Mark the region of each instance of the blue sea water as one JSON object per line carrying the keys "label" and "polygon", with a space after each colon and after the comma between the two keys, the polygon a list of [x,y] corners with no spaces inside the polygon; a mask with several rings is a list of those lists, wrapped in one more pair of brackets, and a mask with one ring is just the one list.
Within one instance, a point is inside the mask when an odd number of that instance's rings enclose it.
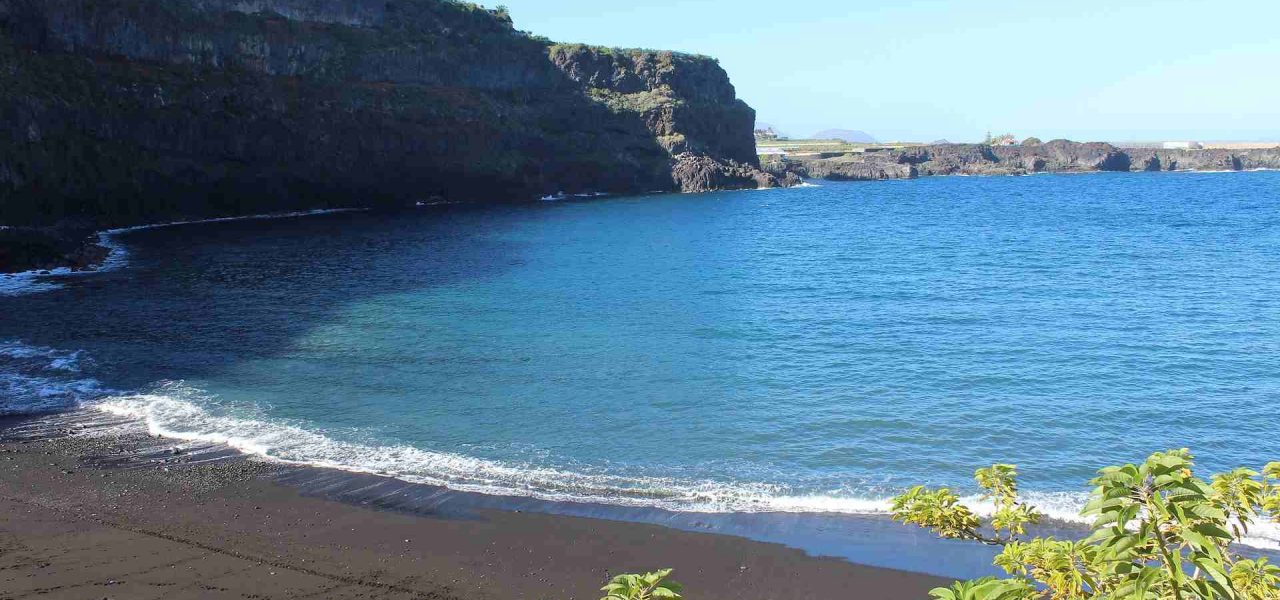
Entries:
{"label": "blue sea water", "polygon": [[[129,249],[127,264],[108,272],[50,279],[32,293],[0,295],[0,411],[14,413],[82,406],[144,419],[154,431],[177,437],[218,441],[278,459],[342,467],[487,493],[700,511],[877,512],[890,495],[916,483],[954,485],[972,494],[972,470],[996,461],[1017,463],[1033,500],[1069,519],[1094,469],[1169,448],[1190,447],[1206,472],[1280,458],[1280,172],[1057,175],[840,183],[785,190],[573,200],[502,206],[436,206],[399,214],[356,213],[190,225],[122,233],[111,239]],[[1274,545],[1280,536],[1262,531],[1259,545]]]}

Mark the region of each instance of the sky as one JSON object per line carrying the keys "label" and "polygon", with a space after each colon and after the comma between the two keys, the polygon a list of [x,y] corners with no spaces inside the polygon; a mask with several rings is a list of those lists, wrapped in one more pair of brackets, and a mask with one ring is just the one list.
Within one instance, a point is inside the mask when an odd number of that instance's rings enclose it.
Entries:
{"label": "sky", "polygon": [[757,110],[758,119],[795,138],[832,128],[864,130],[882,141],[977,141],[987,133],[1103,141],[1237,141],[1280,140],[1280,0],[1162,0],[1154,2],[1076,0],[962,1],[762,0],[501,0],[510,10],[517,28],[559,41],[676,50],[715,56],[728,72],[740,96]]}

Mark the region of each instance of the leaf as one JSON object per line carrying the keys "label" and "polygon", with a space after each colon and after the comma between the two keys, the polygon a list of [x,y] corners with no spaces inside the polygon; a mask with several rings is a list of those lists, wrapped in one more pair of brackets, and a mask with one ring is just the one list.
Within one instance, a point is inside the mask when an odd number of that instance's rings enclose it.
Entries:
{"label": "leaf", "polygon": [[[1230,590],[1232,585],[1231,581],[1224,569],[1223,565],[1217,561],[1209,560],[1205,558],[1195,558],[1192,562],[1202,570],[1210,574],[1211,577],[1220,584]],[[1228,597],[1234,598],[1234,592],[1231,592]]]}
{"label": "leaf", "polygon": [[929,596],[930,596],[939,600],[959,600],[958,596],[950,588],[938,587],[929,591]]}

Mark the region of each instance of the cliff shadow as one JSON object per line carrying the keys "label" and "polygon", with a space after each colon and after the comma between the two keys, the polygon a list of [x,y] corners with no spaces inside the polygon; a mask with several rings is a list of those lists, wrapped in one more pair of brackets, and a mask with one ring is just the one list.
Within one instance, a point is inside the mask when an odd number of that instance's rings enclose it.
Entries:
{"label": "cliff shadow", "polygon": [[549,204],[450,205],[395,212],[340,213],[299,218],[263,219],[184,225],[125,233],[116,240],[126,248],[128,264],[122,269],[50,279],[61,289],[19,296],[0,296],[0,340],[84,354],[84,374],[98,379],[106,389],[126,391],[145,389],[161,380],[201,379],[227,372],[242,362],[268,358],[288,352],[297,341],[353,306],[378,297],[497,277],[521,263],[527,243],[503,235],[522,221],[550,216]]}

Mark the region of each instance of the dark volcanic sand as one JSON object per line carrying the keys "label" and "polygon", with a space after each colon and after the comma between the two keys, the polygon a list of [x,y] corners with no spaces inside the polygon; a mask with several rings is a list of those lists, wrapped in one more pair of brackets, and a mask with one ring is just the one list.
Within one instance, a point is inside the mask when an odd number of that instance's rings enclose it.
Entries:
{"label": "dark volcanic sand", "polygon": [[596,599],[601,585],[614,573],[673,566],[690,600],[792,598],[925,598],[927,590],[950,580],[810,556],[791,548],[722,535],[685,532],[652,525],[508,511],[483,511],[470,518],[418,516],[370,509],[308,496],[273,480],[283,471],[297,468],[240,459],[218,459],[219,452],[185,452],[169,457],[139,454],[139,448],[153,448],[160,442],[141,434],[118,437],[82,436],[0,443],[0,599],[15,598],[501,598]]}

